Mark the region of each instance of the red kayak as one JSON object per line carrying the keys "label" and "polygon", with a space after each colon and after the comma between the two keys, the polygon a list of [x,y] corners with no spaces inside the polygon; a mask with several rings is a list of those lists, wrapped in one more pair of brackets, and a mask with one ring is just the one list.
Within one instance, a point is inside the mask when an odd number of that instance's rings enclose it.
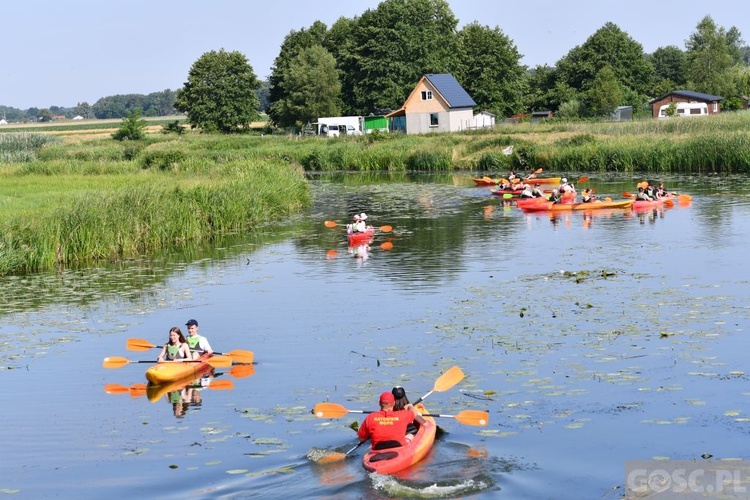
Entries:
{"label": "red kayak", "polygon": [[[415,464],[424,458],[430,450],[435,440],[436,426],[434,417],[422,416],[430,425],[421,426],[411,442],[404,446],[379,450],[371,450],[363,456],[363,465],[366,470],[383,474],[391,474],[407,468]],[[418,404],[414,407],[420,414],[424,415],[428,412],[422,404]]]}
{"label": "red kayak", "polygon": [[510,195],[509,197],[515,198],[520,197],[520,196],[523,191],[524,190],[509,190],[497,189],[493,189],[490,194],[501,197],[505,197],[506,194]]}
{"label": "red kayak", "polygon": [[368,230],[364,232],[358,232],[347,234],[348,241],[350,246],[355,246],[363,244],[369,242],[373,238],[374,234],[374,228],[368,228]]}

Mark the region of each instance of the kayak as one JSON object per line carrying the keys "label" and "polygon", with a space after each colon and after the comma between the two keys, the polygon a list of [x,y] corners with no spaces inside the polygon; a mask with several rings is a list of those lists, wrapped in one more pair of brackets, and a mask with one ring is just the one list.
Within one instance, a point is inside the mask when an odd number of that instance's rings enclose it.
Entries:
{"label": "kayak", "polygon": [[[472,179],[477,187],[495,186],[500,184],[501,178],[492,178],[485,176],[481,178],[472,178]],[[530,184],[536,183],[545,184],[560,184],[561,178],[559,177],[552,178],[543,178],[523,179],[523,182]]]}
{"label": "kayak", "polygon": [[170,382],[166,382],[159,384],[148,384],[146,387],[146,393],[150,402],[155,402],[161,399],[164,395],[174,391],[178,391],[197,382],[206,374],[210,372],[212,368],[210,364],[206,363],[202,363],[200,367],[194,372],[184,377]]}
{"label": "kayak", "polygon": [[201,373],[205,368],[211,366],[207,361],[211,354],[203,354],[197,361],[183,362],[166,362],[158,363],[150,367],[146,371],[146,377],[149,382],[156,385],[175,381]]}
{"label": "kayak", "polygon": [[674,204],[674,200],[671,199],[671,197],[666,197],[658,199],[648,201],[644,200],[638,200],[634,201],[633,206],[633,210],[650,210],[650,209],[662,207],[666,204],[670,206]]}
{"label": "kayak", "polygon": [[520,196],[523,191],[524,190],[510,190],[496,189],[492,189],[491,192],[492,195],[503,197],[507,194],[511,195],[510,197],[516,198],[520,197]]}
{"label": "kayak", "polygon": [[373,238],[374,234],[374,228],[370,228],[364,232],[359,232],[348,234],[347,233],[347,237],[349,242],[349,246],[354,246],[366,243]]}
{"label": "kayak", "polygon": [[[404,446],[379,450],[371,450],[363,456],[363,465],[366,470],[383,474],[391,474],[407,468],[415,464],[424,458],[430,450],[435,440],[436,424],[433,417],[424,416],[423,418],[431,424],[427,426],[421,426],[411,442]],[[422,404],[417,404],[416,408],[419,413],[424,415],[428,412]]]}
{"label": "kayak", "polygon": [[624,200],[622,201],[606,201],[582,203],[562,203],[556,204],[549,202],[540,201],[535,204],[529,204],[519,207],[526,212],[545,212],[549,211],[553,212],[560,211],[586,211],[608,209],[630,209],[633,205],[633,200]]}

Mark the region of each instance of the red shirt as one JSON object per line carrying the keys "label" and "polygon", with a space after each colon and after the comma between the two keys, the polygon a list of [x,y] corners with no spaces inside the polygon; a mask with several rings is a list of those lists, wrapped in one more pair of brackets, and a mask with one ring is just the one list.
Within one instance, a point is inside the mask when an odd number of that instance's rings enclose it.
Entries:
{"label": "red shirt", "polygon": [[401,410],[397,411],[389,410],[381,410],[368,415],[358,430],[358,436],[363,442],[369,438],[371,441],[371,446],[375,447],[379,442],[391,440],[398,441],[402,445],[406,445],[405,438],[407,426],[414,421],[415,416],[413,410]]}

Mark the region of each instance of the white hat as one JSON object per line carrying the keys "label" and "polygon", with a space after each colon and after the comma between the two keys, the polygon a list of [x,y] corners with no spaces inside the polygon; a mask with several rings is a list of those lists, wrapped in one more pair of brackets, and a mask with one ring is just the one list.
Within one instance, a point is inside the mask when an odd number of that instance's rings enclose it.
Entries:
{"label": "white hat", "polygon": [[354,220],[360,220],[360,216],[359,214],[355,214],[353,217]]}
{"label": "white hat", "polygon": [[567,183],[567,179],[566,178],[562,178],[561,181],[563,183]]}
{"label": "white hat", "polygon": [[362,220],[366,220],[367,218],[367,217],[366,213],[362,212],[359,217],[361,221]]}

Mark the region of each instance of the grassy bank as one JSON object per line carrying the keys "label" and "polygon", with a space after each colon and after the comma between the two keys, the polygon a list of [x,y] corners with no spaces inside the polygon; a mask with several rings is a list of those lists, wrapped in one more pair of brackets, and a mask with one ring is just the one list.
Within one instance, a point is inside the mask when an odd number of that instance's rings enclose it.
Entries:
{"label": "grassy bank", "polygon": [[300,210],[309,203],[309,189],[300,167],[282,159],[257,158],[252,149],[245,147],[246,137],[193,136],[176,139],[158,135],[140,143],[121,143],[110,140],[98,140],[66,145],[60,142],[45,145],[34,152],[34,161],[0,163],[0,274],[20,273],[97,261],[125,259],[187,244],[206,242],[220,234],[243,232]]}

